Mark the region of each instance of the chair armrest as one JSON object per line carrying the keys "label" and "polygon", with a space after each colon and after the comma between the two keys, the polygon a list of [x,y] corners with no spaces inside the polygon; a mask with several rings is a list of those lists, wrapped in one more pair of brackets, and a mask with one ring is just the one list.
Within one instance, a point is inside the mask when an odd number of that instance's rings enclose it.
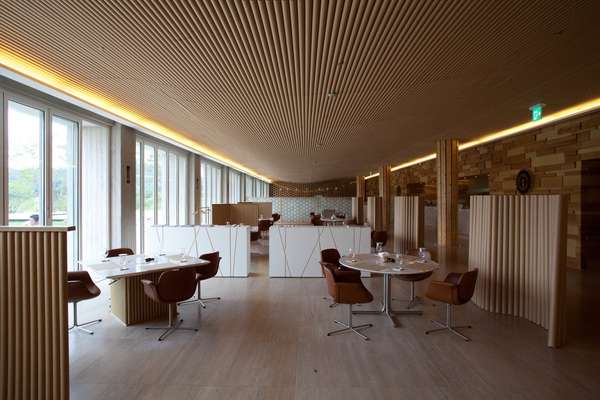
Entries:
{"label": "chair armrest", "polygon": [[154,301],[160,303],[160,298],[157,289],[157,288],[153,281],[142,279],[141,282],[143,285],[144,291],[147,296]]}
{"label": "chair armrest", "polygon": [[458,286],[453,283],[442,281],[432,281],[427,291],[426,296],[431,299],[443,302],[450,304],[459,304],[458,299]]}
{"label": "chair armrest", "polygon": [[90,275],[87,271],[68,271],[67,274],[67,279],[70,286],[73,287],[70,282],[78,282],[84,286],[90,294],[94,294],[98,295],[100,294],[100,290],[96,284],[93,281]]}

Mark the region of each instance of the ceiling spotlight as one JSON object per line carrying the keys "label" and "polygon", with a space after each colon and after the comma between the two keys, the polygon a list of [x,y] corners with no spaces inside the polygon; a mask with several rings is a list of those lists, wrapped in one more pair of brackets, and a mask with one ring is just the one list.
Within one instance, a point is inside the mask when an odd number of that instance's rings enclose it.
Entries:
{"label": "ceiling spotlight", "polygon": [[337,94],[337,92],[333,91],[329,91],[331,92],[328,92],[327,96],[331,98],[336,96]]}

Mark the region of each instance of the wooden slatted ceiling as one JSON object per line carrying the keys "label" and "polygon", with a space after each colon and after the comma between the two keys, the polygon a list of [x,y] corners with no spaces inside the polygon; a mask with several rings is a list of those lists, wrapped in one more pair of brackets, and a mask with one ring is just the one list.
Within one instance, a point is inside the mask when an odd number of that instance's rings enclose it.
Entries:
{"label": "wooden slatted ceiling", "polygon": [[141,114],[159,122],[269,177],[289,181],[316,181],[365,173],[384,163],[396,163],[432,152],[435,140],[443,135],[471,138],[527,120],[527,107],[541,100],[553,111],[599,95],[600,50],[599,27],[592,17],[600,12],[600,3],[594,0],[570,1],[533,0],[513,1],[442,0],[384,1],[247,1],[58,0],[38,1],[4,0],[0,9],[0,45]]}

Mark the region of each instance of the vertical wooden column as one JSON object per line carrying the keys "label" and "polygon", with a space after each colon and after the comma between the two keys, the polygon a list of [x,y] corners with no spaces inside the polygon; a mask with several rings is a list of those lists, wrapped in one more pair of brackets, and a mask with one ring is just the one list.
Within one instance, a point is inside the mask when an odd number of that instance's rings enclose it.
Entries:
{"label": "vertical wooden column", "polygon": [[112,165],[111,174],[112,179],[111,184],[111,247],[123,247],[136,248],[136,194],[135,181],[136,177],[135,130],[124,125],[116,124],[111,128],[111,161]]}
{"label": "vertical wooden column", "polygon": [[456,245],[457,233],[457,213],[458,195],[457,178],[458,140],[454,139],[442,139],[437,142],[437,233],[438,258],[441,262],[452,257]]}
{"label": "vertical wooden column", "polygon": [[193,154],[189,156],[188,169],[189,172],[188,177],[189,181],[187,186],[193,190],[189,190],[189,205],[188,220],[190,224],[198,225],[201,224],[201,159],[199,155]]}
{"label": "vertical wooden column", "polygon": [[387,231],[390,225],[391,205],[390,180],[391,170],[391,165],[384,165],[378,168],[379,175],[378,179],[379,187],[379,196],[382,198],[381,203],[381,213],[382,211],[381,220],[381,226],[379,229],[383,231]]}
{"label": "vertical wooden column", "polygon": [[364,176],[356,176],[356,196],[353,203],[354,213],[353,218],[356,218],[356,222],[360,225],[364,224],[364,210],[365,188],[365,181]]}

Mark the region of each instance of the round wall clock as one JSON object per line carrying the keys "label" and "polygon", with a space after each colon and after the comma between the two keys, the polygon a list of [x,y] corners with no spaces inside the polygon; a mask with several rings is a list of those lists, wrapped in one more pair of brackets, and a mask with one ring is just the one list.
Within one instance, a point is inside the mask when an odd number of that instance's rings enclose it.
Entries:
{"label": "round wall clock", "polygon": [[519,193],[523,194],[527,193],[531,189],[532,183],[532,177],[529,171],[525,170],[520,170],[522,171],[519,171],[516,177],[516,189],[517,189]]}

